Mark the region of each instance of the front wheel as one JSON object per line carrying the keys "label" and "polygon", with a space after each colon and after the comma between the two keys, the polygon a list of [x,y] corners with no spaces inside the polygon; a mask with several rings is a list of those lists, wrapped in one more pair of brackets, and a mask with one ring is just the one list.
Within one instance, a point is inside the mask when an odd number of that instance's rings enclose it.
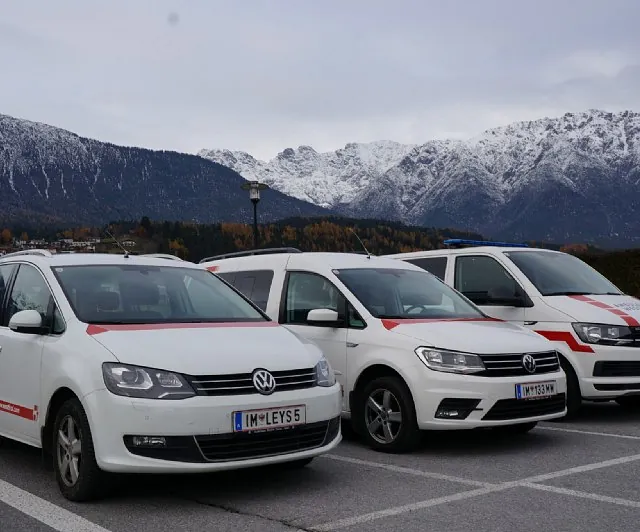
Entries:
{"label": "front wheel", "polygon": [[55,420],[53,433],[54,467],[57,481],[61,492],[66,499],[77,502],[86,501],[97,498],[103,495],[105,488],[105,473],[99,469],[95,457],[92,437],[86,414],[78,399],[73,398],[65,402],[60,409]]}
{"label": "front wheel", "polygon": [[572,418],[580,411],[582,404],[582,397],[579,382],[575,372],[569,362],[562,358],[560,358],[561,366],[566,375],[567,383],[567,393],[566,400],[567,414],[562,418],[556,420],[558,421]]}
{"label": "front wheel", "polygon": [[393,376],[377,378],[366,384],[359,394],[356,415],[356,422],[359,432],[370,447],[376,450],[386,452],[406,452],[411,450],[419,443],[420,432],[416,419],[415,407],[409,390],[404,382],[400,378]]}

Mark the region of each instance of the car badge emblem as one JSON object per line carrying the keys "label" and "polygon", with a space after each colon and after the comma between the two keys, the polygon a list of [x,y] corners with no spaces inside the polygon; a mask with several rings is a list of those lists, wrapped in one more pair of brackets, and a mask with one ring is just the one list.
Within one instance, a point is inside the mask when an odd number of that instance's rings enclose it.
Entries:
{"label": "car badge emblem", "polygon": [[276,387],[276,383],[275,379],[271,373],[263,369],[259,369],[254,372],[252,378],[253,384],[258,392],[264,395],[269,395],[273,393]]}
{"label": "car badge emblem", "polygon": [[536,370],[536,362],[533,356],[529,354],[527,354],[522,357],[522,365],[525,370],[529,373],[533,374]]}

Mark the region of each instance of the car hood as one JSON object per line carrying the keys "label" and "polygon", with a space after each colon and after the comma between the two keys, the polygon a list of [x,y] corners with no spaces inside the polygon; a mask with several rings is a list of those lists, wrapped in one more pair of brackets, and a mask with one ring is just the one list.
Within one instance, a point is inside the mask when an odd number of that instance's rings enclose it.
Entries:
{"label": "car hood", "polygon": [[311,344],[305,344],[283,327],[273,322],[253,323],[118,325],[89,325],[86,332],[111,352],[120,362],[193,375],[206,374],[246,373],[258,368],[264,368],[272,371],[313,368],[321,356],[320,350]]}
{"label": "car hood", "polygon": [[479,354],[537,352],[553,350],[554,348],[550,342],[539,335],[520,326],[492,319],[468,320],[440,320],[401,319],[397,320],[382,320],[383,326],[393,333],[415,339],[419,345]]}
{"label": "car hood", "polygon": [[640,300],[626,295],[619,296],[613,295],[590,295],[586,296],[548,296],[544,298],[547,304],[569,315],[578,322],[620,325],[640,326]]}

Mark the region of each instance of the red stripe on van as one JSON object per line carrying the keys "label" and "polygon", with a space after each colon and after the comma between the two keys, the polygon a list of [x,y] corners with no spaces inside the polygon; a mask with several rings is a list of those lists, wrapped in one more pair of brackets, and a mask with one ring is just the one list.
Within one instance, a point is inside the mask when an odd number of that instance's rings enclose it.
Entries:
{"label": "red stripe on van", "polygon": [[445,322],[485,322],[489,321],[494,322],[501,322],[502,320],[495,318],[485,318],[444,318],[440,319],[418,318],[396,319],[381,319],[382,324],[388,331],[400,325],[411,324]]}
{"label": "red stripe on van", "polygon": [[566,343],[573,352],[594,353],[594,350],[589,345],[581,344],[570,332],[554,331],[545,331],[535,330],[535,332],[551,341]]}
{"label": "red stripe on van", "polygon": [[38,408],[35,404],[33,408],[29,408],[19,405],[3,401],[0,401],[0,413],[4,412],[13,415],[29,420],[33,421],[37,421],[38,417]]}
{"label": "red stripe on van", "polygon": [[640,322],[625,312],[621,310],[611,306],[605,303],[595,300],[587,296],[581,295],[576,295],[572,296],[568,296],[576,300],[584,302],[596,307],[606,310],[620,317],[630,326],[640,326]]}
{"label": "red stripe on van", "polygon": [[135,331],[158,330],[181,329],[223,328],[232,328],[243,327],[247,328],[264,327],[279,327],[278,322],[266,321],[264,322],[239,322],[195,323],[165,323],[143,324],[107,324],[101,325],[92,324],[88,325],[86,332],[90,335],[95,335],[106,332],[113,331]]}
{"label": "red stripe on van", "polygon": [[209,271],[214,272],[218,270],[219,268],[219,266],[214,265],[212,266],[208,266],[206,269]]}

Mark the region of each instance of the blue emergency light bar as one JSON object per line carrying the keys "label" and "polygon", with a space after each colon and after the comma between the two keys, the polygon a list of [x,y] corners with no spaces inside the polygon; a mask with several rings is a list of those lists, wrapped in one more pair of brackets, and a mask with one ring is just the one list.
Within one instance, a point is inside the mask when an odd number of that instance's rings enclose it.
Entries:
{"label": "blue emergency light bar", "polygon": [[492,242],[494,241],[467,240],[465,239],[447,239],[443,243],[448,246],[455,246],[459,247],[466,246],[482,246],[505,247],[528,247],[528,244],[524,243]]}

